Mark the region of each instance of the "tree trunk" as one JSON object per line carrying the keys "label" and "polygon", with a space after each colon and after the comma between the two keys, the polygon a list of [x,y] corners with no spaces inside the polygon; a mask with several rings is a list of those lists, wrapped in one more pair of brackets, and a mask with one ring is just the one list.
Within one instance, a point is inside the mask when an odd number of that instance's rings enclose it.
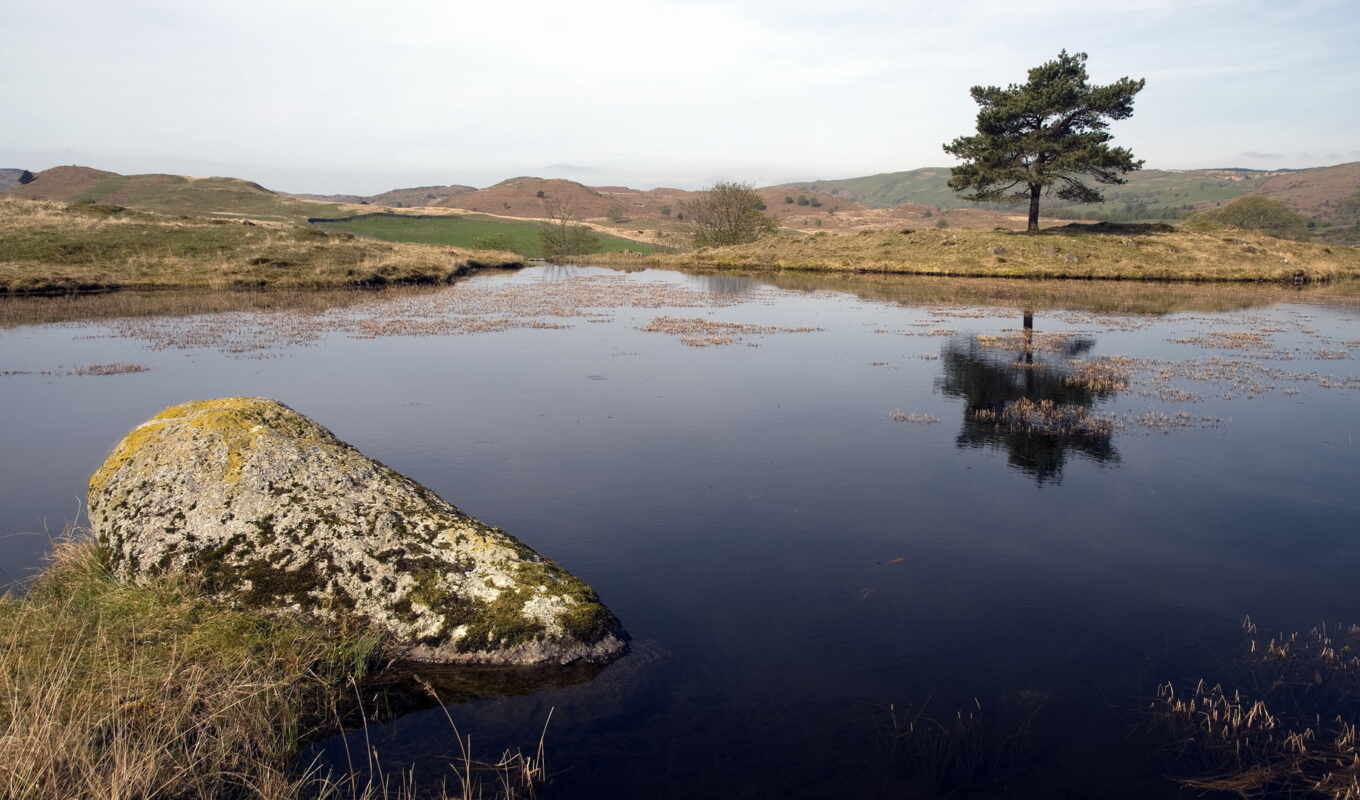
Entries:
{"label": "tree trunk", "polygon": [[1039,215],[1041,184],[1029,184],[1030,194],[1030,199],[1027,232],[1032,233],[1039,231]]}

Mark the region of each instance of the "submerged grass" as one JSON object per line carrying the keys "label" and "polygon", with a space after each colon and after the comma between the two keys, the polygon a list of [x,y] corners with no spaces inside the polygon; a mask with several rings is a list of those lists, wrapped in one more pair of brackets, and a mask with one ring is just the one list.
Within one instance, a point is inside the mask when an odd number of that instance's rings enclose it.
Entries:
{"label": "submerged grass", "polygon": [[601,254],[574,258],[581,263],[756,270],[804,270],[873,272],[967,277],[1058,278],[1151,280],[1315,282],[1360,277],[1360,249],[1288,240],[1245,231],[1190,232],[1162,226],[1112,225],[1068,225],[1034,234],[994,231],[921,229],[879,230],[845,234],[778,234],[747,244],[670,254]]}
{"label": "submerged grass", "polygon": [[[0,796],[11,798],[92,798],[151,800],[162,798],[369,798],[406,797],[414,793],[411,781],[358,771],[336,776],[294,766],[300,744],[337,726],[351,701],[380,650],[380,641],[366,632],[329,629],[289,617],[264,617],[201,600],[189,582],[165,580],[134,586],[113,580],[98,546],[88,537],[66,539],[56,545],[50,565],[22,597],[0,597]],[[536,756],[508,754],[486,772],[458,735],[459,751],[452,764],[459,797],[520,796],[543,779],[541,742]]]}
{"label": "submerged grass", "polygon": [[520,255],[501,251],[482,251],[443,246],[379,242],[288,223],[199,217],[175,217],[105,205],[70,205],[8,198],[0,200],[0,294],[77,292],[132,288],[315,288],[444,282],[474,266],[509,267],[521,265]]}

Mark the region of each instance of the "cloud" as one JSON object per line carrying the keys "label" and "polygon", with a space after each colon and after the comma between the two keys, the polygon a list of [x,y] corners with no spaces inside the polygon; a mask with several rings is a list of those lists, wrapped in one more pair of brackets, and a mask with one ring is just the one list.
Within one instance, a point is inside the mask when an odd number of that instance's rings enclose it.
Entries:
{"label": "cloud", "polygon": [[1284,154],[1267,152],[1251,151],[1246,151],[1240,154],[1242,157],[1256,160],[1278,160],[1284,158]]}

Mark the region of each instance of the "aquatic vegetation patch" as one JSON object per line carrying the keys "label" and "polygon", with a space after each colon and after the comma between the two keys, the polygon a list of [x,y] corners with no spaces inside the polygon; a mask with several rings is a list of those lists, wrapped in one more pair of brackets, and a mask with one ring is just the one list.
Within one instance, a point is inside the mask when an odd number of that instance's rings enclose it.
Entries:
{"label": "aquatic vegetation patch", "polygon": [[106,376],[139,373],[149,371],[149,366],[133,363],[95,363],[68,369],[58,369],[33,371],[25,370],[0,370],[0,376],[30,375],[53,376]]}
{"label": "aquatic vegetation patch", "polygon": [[940,423],[940,418],[924,412],[907,412],[900,409],[894,409],[889,412],[888,417],[893,422],[916,424],[922,424],[926,425]]}
{"label": "aquatic vegetation patch", "polygon": [[813,327],[784,327],[720,321],[705,318],[662,316],[655,318],[639,330],[678,336],[682,344],[693,347],[721,346],[742,341],[741,337],[748,335],[767,335],[781,333],[806,333],[821,330]]}
{"label": "aquatic vegetation patch", "polygon": [[1174,338],[1169,341],[1176,343],[1193,345],[1208,349],[1257,350],[1265,349],[1271,345],[1271,340],[1269,334],[1263,331],[1219,331],[1207,333],[1201,336]]}
{"label": "aquatic vegetation patch", "polygon": [[1010,697],[985,704],[978,699],[952,713],[937,716],[930,711],[930,699],[917,708],[889,706],[888,757],[893,767],[906,776],[923,781],[938,792],[950,796],[958,792],[962,797],[984,787],[1001,785],[1035,768],[1040,745],[1035,728],[1049,698],[1041,692],[1021,691]]}
{"label": "aquatic vegetation patch", "polygon": [[1204,790],[1231,792],[1243,797],[1300,795],[1340,800],[1352,800],[1360,796],[1360,626],[1318,626],[1305,633],[1296,632],[1264,637],[1249,617],[1243,620],[1244,643],[1234,665],[1235,677],[1227,686],[1201,679],[1189,687],[1170,682],[1160,685],[1151,709],[1173,743],[1182,764],[1195,772],[1179,779],[1185,785]]}
{"label": "aquatic vegetation patch", "polygon": [[1111,418],[1093,413],[1088,407],[1078,404],[1060,403],[1047,399],[1035,401],[1024,396],[1006,403],[999,411],[986,408],[975,409],[971,415],[974,420],[996,425],[1000,429],[1016,432],[1061,436],[1082,436],[1107,437],[1115,430],[1115,421]]}
{"label": "aquatic vegetation patch", "polygon": [[[577,322],[612,322],[614,310],[629,308],[723,308],[740,302],[729,296],[666,282],[638,280],[625,275],[575,275],[552,281],[488,281],[475,278],[441,290],[400,289],[356,297],[342,296],[340,305],[268,308],[174,317],[142,316],[115,317],[105,322],[113,336],[144,341],[152,350],[212,348],[241,358],[264,358],[280,347],[312,345],[333,332],[364,340],[392,336],[462,336],[521,329],[554,330],[569,328]],[[767,299],[778,290],[748,294],[751,299]]]}

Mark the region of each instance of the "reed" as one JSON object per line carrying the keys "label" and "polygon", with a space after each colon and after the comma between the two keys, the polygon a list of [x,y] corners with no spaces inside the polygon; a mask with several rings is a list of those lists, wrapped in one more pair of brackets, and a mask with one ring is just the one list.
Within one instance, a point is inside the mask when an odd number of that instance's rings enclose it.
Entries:
{"label": "reed", "polygon": [[975,697],[970,704],[942,717],[932,716],[929,697],[919,708],[899,710],[895,705],[889,707],[890,726],[889,737],[891,762],[905,775],[926,782],[939,792],[965,792],[990,784],[1001,783],[1014,778],[1032,766],[1036,756],[1037,740],[1034,734],[1035,721],[1044,708],[1044,697],[1030,693],[1022,693],[1013,699],[985,705]]}
{"label": "reed", "polygon": [[1173,681],[1160,685],[1152,708],[1175,747],[1182,764],[1193,774],[1178,779],[1184,784],[1198,789],[1236,793],[1243,797],[1300,795],[1340,800],[1360,799],[1360,659],[1355,650],[1360,641],[1360,626],[1341,627],[1321,625],[1305,633],[1290,633],[1264,638],[1249,617],[1243,619],[1244,646],[1238,660],[1240,688],[1200,680],[1191,687],[1177,687]]}

